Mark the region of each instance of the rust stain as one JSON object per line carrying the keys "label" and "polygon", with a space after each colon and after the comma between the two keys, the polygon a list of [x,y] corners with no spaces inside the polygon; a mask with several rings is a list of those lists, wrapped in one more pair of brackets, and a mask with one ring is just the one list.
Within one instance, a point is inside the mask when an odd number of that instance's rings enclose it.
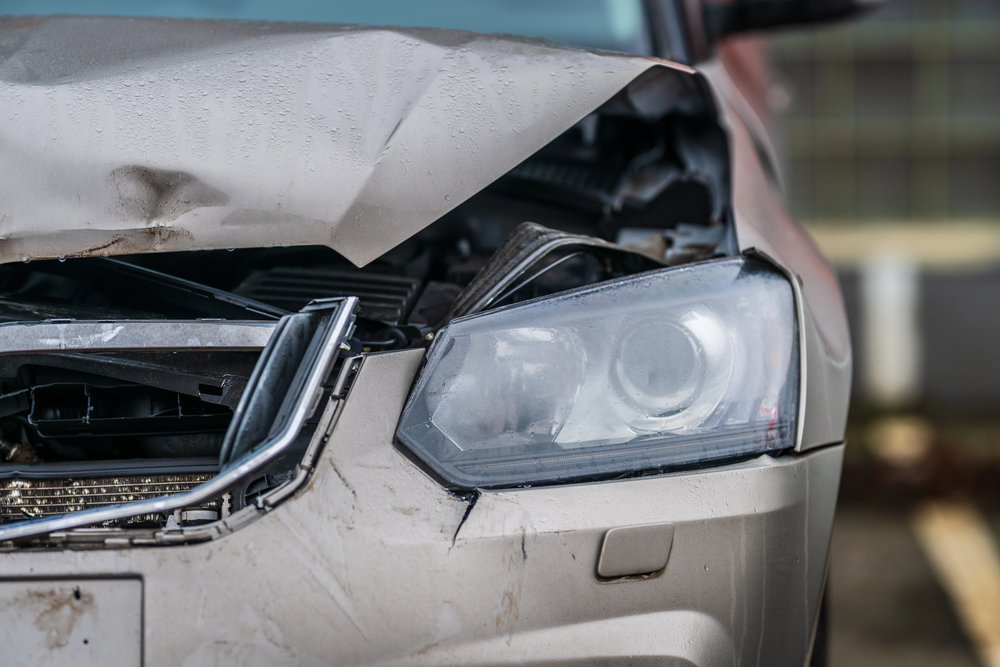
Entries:
{"label": "rust stain", "polygon": [[66,256],[75,257],[102,256],[128,254],[138,254],[157,250],[163,246],[180,239],[193,241],[193,236],[188,230],[180,228],[163,226],[156,226],[114,235],[111,240],[96,246],[89,247],[79,252],[70,253]]}
{"label": "rust stain", "polygon": [[508,553],[506,579],[500,602],[500,609],[496,616],[496,626],[498,631],[508,635],[507,640],[508,646],[512,641],[519,615],[519,608],[522,595],[526,571],[527,556],[526,547],[526,531],[522,529],[521,541]]}
{"label": "rust stain", "polygon": [[51,650],[64,647],[68,644],[73,628],[80,617],[94,608],[94,599],[92,594],[77,587],[62,587],[45,590],[33,590],[11,601],[10,605],[34,617],[33,625],[43,634],[46,648]]}

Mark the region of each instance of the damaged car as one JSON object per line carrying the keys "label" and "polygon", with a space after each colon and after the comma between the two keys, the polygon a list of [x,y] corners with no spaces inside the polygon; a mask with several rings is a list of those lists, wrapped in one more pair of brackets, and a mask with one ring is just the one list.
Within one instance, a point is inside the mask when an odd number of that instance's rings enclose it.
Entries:
{"label": "damaged car", "polygon": [[850,13],[853,3],[815,0],[708,2],[641,1],[421,3],[204,2],[144,5],[108,2],[72,4],[73,17],[60,2],[5,3],[0,34],[0,628],[5,663],[99,665],[514,665],[800,665],[822,661],[821,611],[849,397],[851,352],[843,304],[833,270],[783,206],[778,172],[764,127],[713,52],[726,34]]}

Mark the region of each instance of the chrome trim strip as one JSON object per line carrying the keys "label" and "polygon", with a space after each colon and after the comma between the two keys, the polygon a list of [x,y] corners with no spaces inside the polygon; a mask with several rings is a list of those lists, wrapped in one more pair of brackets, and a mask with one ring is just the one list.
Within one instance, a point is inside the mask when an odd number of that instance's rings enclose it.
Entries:
{"label": "chrome trim strip", "polygon": [[277,325],[277,321],[189,320],[138,320],[104,321],[50,320],[41,322],[16,322],[0,324],[0,354],[73,350],[151,350],[158,349],[185,350],[207,348],[222,350],[258,350],[267,345]]}
{"label": "chrome trim strip", "polygon": [[124,518],[140,514],[163,513],[194,505],[214,496],[220,495],[246,475],[251,474],[270,461],[295,441],[311,412],[341,348],[341,343],[350,331],[358,301],[357,297],[345,297],[341,302],[314,364],[309,372],[292,415],[282,430],[269,436],[253,453],[242,461],[224,470],[217,476],[186,492],[154,499],[78,512],[0,527],[0,541],[12,540]]}

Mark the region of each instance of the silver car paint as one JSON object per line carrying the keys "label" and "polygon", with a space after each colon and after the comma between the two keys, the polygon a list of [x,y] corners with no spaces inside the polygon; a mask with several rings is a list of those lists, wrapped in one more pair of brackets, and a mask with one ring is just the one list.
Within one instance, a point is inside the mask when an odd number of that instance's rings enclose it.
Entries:
{"label": "silver car paint", "polygon": [[[775,459],[767,456],[715,469],[614,482],[483,493],[465,518],[469,502],[446,492],[391,445],[396,423],[422,355],[419,350],[368,356],[307,487],[266,516],[223,539],[198,545],[168,548],[0,553],[2,577],[137,576],[143,579],[144,656],[147,665],[546,664],[588,664],[645,657],[660,665],[801,665],[805,659],[823,582],[842,454],[841,446]],[[652,576],[601,581],[595,572],[604,533],[614,527],[663,522],[674,525],[673,543],[666,569]]]}

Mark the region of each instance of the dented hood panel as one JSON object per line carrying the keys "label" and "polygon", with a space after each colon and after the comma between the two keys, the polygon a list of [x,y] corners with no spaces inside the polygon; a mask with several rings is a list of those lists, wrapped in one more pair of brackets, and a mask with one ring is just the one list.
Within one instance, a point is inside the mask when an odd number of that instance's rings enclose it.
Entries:
{"label": "dented hood panel", "polygon": [[463,32],[423,29],[363,29],[349,26],[113,18],[57,17],[0,20],[0,262],[47,257],[280,245],[320,244],[330,246],[360,266],[416,233],[509,170],[651,68],[687,69],[655,59],[609,55]]}

